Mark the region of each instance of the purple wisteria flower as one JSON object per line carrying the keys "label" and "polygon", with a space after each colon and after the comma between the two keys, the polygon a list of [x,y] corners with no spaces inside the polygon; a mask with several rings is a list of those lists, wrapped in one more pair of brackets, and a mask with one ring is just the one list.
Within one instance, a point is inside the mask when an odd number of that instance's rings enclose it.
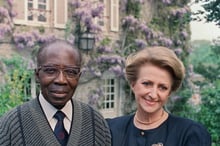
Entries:
{"label": "purple wisteria flower", "polygon": [[92,17],[88,16],[87,17],[83,17],[81,20],[84,22],[85,26],[89,27],[90,29],[90,25],[94,22],[91,21],[93,20]]}
{"label": "purple wisteria flower", "polygon": [[174,51],[178,56],[182,54],[183,52],[184,51],[180,48],[176,48],[175,50],[174,48]]}
{"label": "purple wisteria flower", "polygon": [[163,37],[159,37],[159,40],[158,40],[161,44],[162,45],[167,47],[171,47],[173,45],[173,41],[171,39]]}
{"label": "purple wisteria flower", "polygon": [[72,44],[76,43],[75,42],[75,36],[71,34],[67,37],[67,41]]}
{"label": "purple wisteria flower", "polygon": [[0,7],[0,18],[8,17],[8,10],[6,8],[2,7]]}
{"label": "purple wisteria flower", "polygon": [[78,8],[82,5],[81,4],[80,0],[71,0],[73,1],[69,1],[69,3],[72,7],[77,8]]}
{"label": "purple wisteria flower", "polygon": [[[72,16],[74,20],[78,24],[80,25],[81,32],[88,30],[95,33],[95,36],[94,36],[96,40],[100,40],[101,36],[102,29],[100,25],[99,24],[98,25],[96,20],[99,19],[103,19],[104,11],[104,3],[99,1],[93,2],[95,1],[85,1],[74,0],[70,1],[70,6],[72,6],[74,10],[73,12],[72,10]],[[93,19],[96,18],[98,19]]]}
{"label": "purple wisteria flower", "polygon": [[87,72],[92,73],[90,74],[96,77],[101,77],[102,74],[100,70],[95,66],[94,66],[92,62],[91,61],[88,65],[87,63],[87,67],[84,67],[82,71],[85,72]]}
{"label": "purple wisteria flower", "polygon": [[117,55],[102,55],[96,59],[96,62],[97,64],[102,63],[119,64],[122,64],[123,62],[123,58]]}
{"label": "purple wisteria flower", "polygon": [[7,0],[8,5],[11,7],[13,6],[13,4],[14,0]]}
{"label": "purple wisteria flower", "polygon": [[144,40],[140,39],[136,39],[135,42],[135,43],[138,49],[139,48],[141,49],[147,46],[147,44]]}
{"label": "purple wisteria flower", "polygon": [[185,14],[190,12],[190,11],[189,7],[185,6],[186,7],[173,9],[171,11],[171,15],[178,17],[179,17],[179,18],[184,16]]}
{"label": "purple wisteria flower", "polygon": [[104,11],[104,4],[103,3],[99,3],[99,5],[91,10],[91,13],[92,17],[96,17],[101,18]]}
{"label": "purple wisteria flower", "polygon": [[97,104],[97,103],[99,99],[99,95],[97,94],[91,94],[88,98],[89,101],[88,102],[89,105],[93,105]]}
{"label": "purple wisteria flower", "polygon": [[97,89],[92,91],[92,92],[88,98],[88,103],[93,106],[93,105],[97,105],[100,98],[104,96],[103,90],[101,88],[97,88]]}
{"label": "purple wisteria flower", "polygon": [[75,9],[74,15],[78,18],[82,18],[85,13],[85,12],[79,9],[77,9],[76,11]]}
{"label": "purple wisteria flower", "polygon": [[26,47],[31,48],[38,43],[42,44],[45,43],[49,42],[55,39],[56,38],[54,34],[42,35],[41,35],[38,33],[34,31],[35,32],[26,32],[18,33],[18,32],[13,34],[13,39],[15,44],[18,49],[24,49]]}
{"label": "purple wisteria flower", "polygon": [[12,32],[12,31],[11,27],[6,24],[0,24],[0,39],[3,39],[5,35]]}
{"label": "purple wisteria flower", "polygon": [[16,16],[17,16],[17,12],[16,12],[12,10],[9,12],[10,17],[12,17],[12,18]]}
{"label": "purple wisteria flower", "polygon": [[39,35],[39,37],[37,41],[39,43],[47,43],[52,41],[56,39],[56,36],[53,34],[50,34],[46,35]]}
{"label": "purple wisteria flower", "polygon": [[16,45],[18,49],[23,49],[26,47],[24,46],[31,47],[33,46],[30,44],[34,44],[35,43],[30,43],[28,42],[33,42],[35,38],[34,37],[32,34],[32,33],[25,32],[23,33],[14,33],[13,35],[13,39],[15,43],[15,45]]}
{"label": "purple wisteria flower", "polygon": [[116,66],[111,66],[113,67],[109,68],[109,71],[113,73],[118,77],[125,75],[124,74],[123,67],[122,67],[119,65],[114,65]]}
{"label": "purple wisteria flower", "polygon": [[150,30],[148,26],[146,24],[142,23],[138,26],[139,29],[145,33],[151,32],[150,31]]}
{"label": "purple wisteria flower", "polygon": [[137,28],[137,30],[140,30],[144,35],[146,40],[148,40],[152,39],[153,36],[154,38],[158,36],[155,36],[156,34],[153,30],[148,27],[145,23],[140,23]]}
{"label": "purple wisteria flower", "polygon": [[152,46],[158,46],[160,44],[156,41],[154,41],[149,44]]}
{"label": "purple wisteria flower", "polygon": [[105,53],[109,53],[113,52],[111,47],[107,46],[100,46],[97,48],[98,52]]}
{"label": "purple wisteria flower", "polygon": [[[91,32],[95,32],[95,33],[100,35],[101,38],[101,34],[100,34],[102,31],[102,29],[100,25],[94,24],[94,22],[92,23],[88,26],[87,26],[89,30],[93,31]],[[98,39],[99,37],[97,34],[95,39]]]}
{"label": "purple wisteria flower", "polygon": [[24,49],[25,48],[24,44],[20,43],[17,43],[16,46],[18,49]]}
{"label": "purple wisteria flower", "polygon": [[182,41],[178,39],[178,40],[175,41],[175,43],[178,47],[179,46],[182,44]]}
{"label": "purple wisteria flower", "polygon": [[128,15],[130,16],[127,16],[123,19],[122,24],[124,26],[137,26],[135,25],[139,24],[137,18],[136,18],[132,15]]}
{"label": "purple wisteria flower", "polygon": [[188,37],[188,33],[186,31],[182,31],[181,33],[180,31],[180,36],[184,39],[186,39]]}
{"label": "purple wisteria flower", "polygon": [[92,72],[94,76],[99,77],[101,77],[102,74],[101,71],[97,70]]}
{"label": "purple wisteria flower", "polygon": [[165,4],[171,4],[172,1],[170,0],[163,0],[161,1]]}

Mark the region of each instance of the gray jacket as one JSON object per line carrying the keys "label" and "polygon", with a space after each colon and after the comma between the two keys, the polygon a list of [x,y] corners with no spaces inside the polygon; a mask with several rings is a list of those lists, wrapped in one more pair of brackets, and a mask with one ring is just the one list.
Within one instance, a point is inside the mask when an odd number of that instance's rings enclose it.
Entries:
{"label": "gray jacket", "polygon": [[[4,115],[0,119],[0,145],[3,146],[58,146],[60,145],[55,136],[44,114],[39,102],[38,98],[35,98],[22,105],[15,108]],[[72,121],[71,130],[68,141],[67,146],[111,146],[111,139],[110,132],[108,126],[106,122],[100,114],[89,106],[85,104],[75,100],[73,100],[73,117]]]}

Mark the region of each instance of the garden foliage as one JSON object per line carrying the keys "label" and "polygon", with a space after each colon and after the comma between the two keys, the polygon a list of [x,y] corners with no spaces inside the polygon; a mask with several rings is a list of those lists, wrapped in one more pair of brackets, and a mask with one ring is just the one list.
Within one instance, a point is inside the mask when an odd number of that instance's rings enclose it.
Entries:
{"label": "garden foliage", "polygon": [[16,106],[21,104],[26,101],[30,98],[30,95],[27,95],[26,90],[25,90],[30,84],[30,77],[34,76],[33,75],[33,70],[28,70],[27,67],[27,63],[24,59],[17,55],[15,55],[10,58],[2,58],[0,61],[4,63],[6,65],[1,67],[7,74],[4,75],[4,78],[5,82],[0,84],[0,116],[4,113]]}

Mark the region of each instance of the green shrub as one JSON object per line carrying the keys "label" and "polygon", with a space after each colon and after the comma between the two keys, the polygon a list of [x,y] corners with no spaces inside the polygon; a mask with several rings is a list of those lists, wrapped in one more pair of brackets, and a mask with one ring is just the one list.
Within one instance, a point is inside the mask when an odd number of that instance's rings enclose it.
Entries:
{"label": "green shrub", "polygon": [[212,84],[214,85],[208,86],[204,86],[201,92],[203,104],[201,105],[201,109],[198,114],[197,119],[199,121],[205,125],[210,133],[212,137],[213,146],[219,146],[220,144],[220,123],[219,125],[220,119],[220,106],[219,108],[220,102],[220,80],[217,80],[217,81]]}
{"label": "green shrub", "polygon": [[22,103],[26,100],[27,100],[27,97],[25,97],[25,88],[30,85],[29,80],[30,82],[30,78],[33,74],[33,71],[27,69],[27,62],[25,62],[23,58],[17,55],[15,55],[10,58],[2,58],[1,60],[6,67],[6,73],[4,76],[4,81],[5,81],[0,87],[0,116],[5,113],[5,112]]}
{"label": "green shrub", "polygon": [[220,65],[219,67],[220,60],[219,55],[220,57],[220,46],[219,41],[214,42],[212,46],[210,42],[202,41],[200,42],[194,42],[193,44],[194,50],[190,56],[191,62],[192,63],[194,67],[194,71],[192,72],[199,74],[203,76],[205,80],[203,81],[195,82],[194,84],[200,88],[201,104],[197,107],[196,111],[192,104],[190,107],[186,101],[184,105],[182,102],[182,108],[185,111],[179,112],[179,114],[184,116],[195,120],[201,123],[207,128],[211,135],[212,139],[212,146],[219,146],[220,144],[220,106],[219,108],[220,100]]}

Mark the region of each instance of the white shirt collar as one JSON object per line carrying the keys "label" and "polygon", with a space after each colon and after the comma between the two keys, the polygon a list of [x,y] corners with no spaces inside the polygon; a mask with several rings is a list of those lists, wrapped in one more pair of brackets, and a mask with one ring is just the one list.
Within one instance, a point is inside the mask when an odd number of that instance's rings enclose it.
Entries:
{"label": "white shirt collar", "polygon": [[[53,118],[54,114],[59,110],[57,109],[46,100],[40,92],[39,99],[40,103],[42,107],[47,119],[48,119],[49,123]],[[67,119],[71,122],[72,120],[72,103],[70,99],[66,104],[61,110],[64,114],[65,113]]]}

